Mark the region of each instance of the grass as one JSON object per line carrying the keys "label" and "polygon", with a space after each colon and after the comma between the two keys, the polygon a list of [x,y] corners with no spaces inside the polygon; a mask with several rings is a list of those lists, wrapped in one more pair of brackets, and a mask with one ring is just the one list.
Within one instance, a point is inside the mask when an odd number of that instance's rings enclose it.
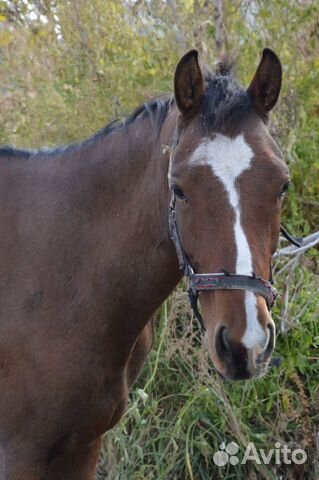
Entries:
{"label": "grass", "polygon": [[[281,366],[268,372],[265,377],[252,382],[224,383],[215,373],[191,315],[184,287],[180,286],[163,306],[159,316],[156,343],[131,395],[128,410],[119,425],[105,436],[103,457],[107,465],[108,475],[99,477],[111,480],[156,480],[267,479],[317,479],[319,473],[316,440],[319,424],[318,402],[319,347],[318,297],[319,280],[312,267],[317,261],[317,252],[313,251],[285,270],[286,260],[281,259],[275,269],[280,272],[276,278],[279,290],[285,294],[276,305],[274,316],[278,329],[276,351],[284,358]],[[277,465],[274,458],[270,465],[260,465],[252,461],[234,466],[217,467],[213,461],[213,454],[220,449],[220,444],[234,441],[240,446],[239,459],[242,457],[248,442],[254,442],[257,449],[275,448],[275,443],[287,444],[292,449],[303,448],[309,457],[304,465]],[[286,317],[284,332],[280,332],[280,322]]]}

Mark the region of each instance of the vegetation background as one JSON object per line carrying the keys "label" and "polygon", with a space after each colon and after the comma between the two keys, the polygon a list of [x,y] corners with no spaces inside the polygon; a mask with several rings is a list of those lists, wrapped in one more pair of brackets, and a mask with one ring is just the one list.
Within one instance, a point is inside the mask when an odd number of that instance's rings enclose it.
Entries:
{"label": "vegetation background", "polygon": [[[303,236],[319,228],[319,2],[309,0],[119,0],[0,0],[0,143],[29,148],[73,142],[87,137],[113,118],[125,115],[141,102],[158,93],[172,91],[172,80],[176,62],[190,48],[198,48],[203,62],[212,66],[225,52],[237,60],[237,73],[244,86],[249,84],[264,46],[268,46],[277,52],[283,64],[284,78],[281,100],[272,118],[271,126],[284,152],[291,171],[293,184],[283,212],[284,222],[292,232]],[[274,310],[274,317],[278,327],[277,350],[283,357],[282,365],[256,382],[232,384],[222,383],[213,371],[197,330],[193,324],[183,285],[176,290],[158,314],[154,347],[131,395],[128,411],[118,426],[106,436],[98,478],[129,480],[267,479],[318,479],[319,395],[318,250],[313,249],[306,254],[287,259],[275,259],[276,280],[282,295]],[[235,466],[215,467],[212,454],[229,441],[237,441],[243,451],[249,441],[266,450],[274,447],[277,441],[292,448],[303,447],[309,458],[304,465],[260,465],[254,462]]]}

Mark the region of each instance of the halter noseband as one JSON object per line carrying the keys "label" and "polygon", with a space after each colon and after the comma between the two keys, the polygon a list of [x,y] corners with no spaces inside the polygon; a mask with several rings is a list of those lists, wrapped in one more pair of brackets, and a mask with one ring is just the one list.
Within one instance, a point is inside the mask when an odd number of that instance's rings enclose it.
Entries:
{"label": "halter noseband", "polygon": [[[188,280],[188,294],[191,307],[199,323],[202,333],[206,331],[202,317],[198,307],[198,301],[199,293],[203,291],[226,290],[248,290],[265,298],[269,310],[272,308],[278,295],[277,291],[272,285],[272,272],[270,267],[270,282],[253,274],[252,276],[229,273],[210,273],[196,274],[189,260],[182,244],[176,220],[176,212],[175,208],[176,200],[175,193],[171,189],[171,199],[169,207],[169,224],[170,236],[175,246],[180,268]],[[301,240],[290,235],[281,225],[280,230],[284,237],[296,246],[301,246]],[[170,152],[170,162],[172,161],[174,152],[178,142],[176,133],[175,131],[173,146],[169,148]]]}

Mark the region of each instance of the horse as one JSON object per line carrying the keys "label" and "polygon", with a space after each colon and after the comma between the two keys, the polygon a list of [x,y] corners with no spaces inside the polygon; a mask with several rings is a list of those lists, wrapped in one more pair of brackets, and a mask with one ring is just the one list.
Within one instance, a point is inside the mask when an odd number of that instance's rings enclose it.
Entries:
{"label": "horse", "polygon": [[268,367],[275,343],[275,327],[270,311],[276,295],[271,284],[271,260],[279,238],[282,200],[289,186],[289,171],[278,146],[268,130],[267,121],[280,93],[282,76],[281,62],[273,51],[265,49],[248,89],[241,87],[226,62],[221,62],[214,72],[200,66],[197,50],[190,50],[177,64],[174,79],[174,94],[153,99],[138,108],[124,120],[115,121],[82,143],[50,149],[28,150],[5,147],[0,148],[0,212],[1,232],[0,257],[0,480],[90,480],[94,478],[103,434],[117,423],[125,410],[129,391],[137,377],[152,344],[151,317],[185,274],[189,277],[191,305],[201,322],[209,353],[217,372],[227,380],[252,379],[263,374]]}

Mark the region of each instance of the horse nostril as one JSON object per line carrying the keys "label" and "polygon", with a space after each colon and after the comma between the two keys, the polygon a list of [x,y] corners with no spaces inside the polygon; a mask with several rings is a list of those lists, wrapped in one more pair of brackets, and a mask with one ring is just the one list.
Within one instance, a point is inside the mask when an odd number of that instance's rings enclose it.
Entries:
{"label": "horse nostril", "polygon": [[275,338],[275,330],[273,324],[269,323],[267,326],[267,327],[269,331],[269,336],[266,348],[265,349],[265,353],[266,357],[271,355],[272,352],[274,348]]}
{"label": "horse nostril", "polygon": [[221,327],[218,332],[216,336],[216,350],[219,356],[222,360],[230,361],[232,358],[232,353],[229,339],[226,327]]}
{"label": "horse nostril", "polygon": [[257,365],[261,364],[268,360],[272,353],[274,349],[275,339],[275,330],[273,324],[268,323],[267,328],[269,332],[267,342],[264,349],[262,353],[257,357],[256,362]]}

